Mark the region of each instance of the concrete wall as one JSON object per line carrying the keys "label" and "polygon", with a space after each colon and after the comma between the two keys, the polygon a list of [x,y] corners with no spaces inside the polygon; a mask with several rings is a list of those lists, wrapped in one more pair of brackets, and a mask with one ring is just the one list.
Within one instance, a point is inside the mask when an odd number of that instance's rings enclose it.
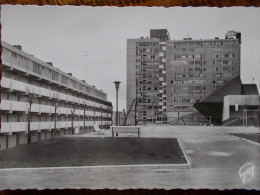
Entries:
{"label": "concrete wall", "polygon": [[46,139],[50,139],[51,137],[51,132],[50,131],[46,131],[47,136]]}
{"label": "concrete wall", "polygon": [[27,134],[23,133],[19,133],[19,142],[20,146],[22,144],[27,144]]}
{"label": "concrete wall", "polygon": [[31,142],[33,143],[38,141],[38,132],[35,132],[31,133]]}
{"label": "concrete wall", "polygon": [[16,145],[16,135],[8,135],[8,148],[15,147]]}
{"label": "concrete wall", "polygon": [[222,120],[223,121],[227,120],[230,116],[230,111],[229,113],[230,109],[229,104],[230,106],[229,100],[229,96],[225,96],[224,99],[223,107]]}
{"label": "concrete wall", "polygon": [[232,105],[238,104],[239,105],[247,105],[247,106],[251,105],[255,106],[253,105],[258,105],[260,104],[259,100],[259,96],[257,95],[231,95],[227,96],[229,97],[229,104]]}
{"label": "concrete wall", "polygon": [[0,141],[1,149],[6,149],[6,136],[1,135],[0,137]]}
{"label": "concrete wall", "polygon": [[127,40],[127,110],[125,111],[128,111],[132,102],[136,97],[136,42],[139,41],[134,39],[131,39]]}
{"label": "concrete wall", "polygon": [[[170,123],[174,122],[178,120],[178,112],[167,112],[167,117],[168,123]],[[179,112],[179,119],[184,116],[187,115],[191,114],[193,112]]]}
{"label": "concrete wall", "polygon": [[[242,119],[243,117],[243,110],[259,110],[259,106],[260,104],[258,95],[230,95],[224,97],[223,112],[222,117],[222,121],[225,121],[231,118],[238,118]],[[257,113],[255,112],[248,112],[248,118],[253,118],[257,119]],[[238,111],[235,110],[235,105],[238,104]]]}

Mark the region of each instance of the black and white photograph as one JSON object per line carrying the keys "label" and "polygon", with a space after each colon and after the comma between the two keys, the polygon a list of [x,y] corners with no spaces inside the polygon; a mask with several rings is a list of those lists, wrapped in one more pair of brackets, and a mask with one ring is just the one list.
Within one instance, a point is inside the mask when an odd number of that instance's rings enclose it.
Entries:
{"label": "black and white photograph", "polygon": [[0,190],[33,189],[129,189],[237,189],[260,190],[260,24],[260,7],[227,7],[223,8],[209,7],[116,7],[1,5],[1,93],[0,168]]}

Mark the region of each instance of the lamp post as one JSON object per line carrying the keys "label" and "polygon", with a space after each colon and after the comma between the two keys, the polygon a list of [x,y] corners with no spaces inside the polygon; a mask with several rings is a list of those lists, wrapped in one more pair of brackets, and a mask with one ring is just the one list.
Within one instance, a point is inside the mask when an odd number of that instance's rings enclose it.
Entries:
{"label": "lamp post", "polygon": [[116,126],[118,126],[118,94],[119,86],[121,82],[120,81],[119,81],[112,82],[115,84],[116,92]]}

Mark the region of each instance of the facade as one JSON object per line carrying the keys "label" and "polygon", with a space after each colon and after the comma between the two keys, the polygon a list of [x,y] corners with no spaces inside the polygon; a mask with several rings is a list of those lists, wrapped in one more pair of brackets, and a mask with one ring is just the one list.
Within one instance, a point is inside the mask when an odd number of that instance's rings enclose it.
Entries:
{"label": "facade", "polygon": [[[134,125],[135,123],[134,118],[134,114],[133,112],[128,114],[128,115],[126,122],[125,120],[125,116],[126,118],[127,113],[126,113],[119,111],[118,112],[118,126],[123,126]],[[113,126],[116,126],[116,111],[113,111],[112,120],[113,118]],[[123,123],[125,122],[125,124]]]}
{"label": "facade", "polygon": [[167,41],[167,88],[166,92],[167,100],[167,107],[168,121],[170,117],[174,118],[179,112],[182,115],[186,113],[195,111],[193,104],[198,101],[202,100],[203,98],[231,80],[240,74],[240,33],[230,31],[225,35],[225,39],[219,39],[217,36],[215,39],[205,40],[193,40],[190,38],[186,38],[182,40]]}
{"label": "facade", "polygon": [[230,31],[226,34],[224,39],[214,38],[216,39],[194,40],[187,38],[183,40],[171,40],[166,29],[150,30],[150,38],[132,39],[127,39],[127,110],[134,110],[134,106],[131,106],[133,100],[137,100],[137,118],[140,118],[139,122],[170,122],[183,115],[191,113],[195,111],[193,104],[199,101],[212,92],[240,74],[240,55],[241,33]]}
{"label": "facade", "polygon": [[108,128],[112,123],[112,103],[107,100],[107,94],[86,83],[73,77],[71,73],[66,73],[56,68],[49,62],[44,62],[27,53],[23,52],[21,46],[14,46],[2,41],[2,67],[1,90],[1,135],[0,139],[1,149],[12,147],[18,145],[46,139],[62,135],[78,133],[83,133],[91,130],[93,124],[98,124],[103,128]]}
{"label": "facade", "polygon": [[133,101],[137,101],[137,117],[141,123],[161,121],[167,121],[166,114],[166,44],[169,39],[168,31],[165,29],[160,29],[158,30],[150,30],[150,38],[130,39],[127,40],[127,111],[132,110],[134,113],[135,106],[131,107]]}

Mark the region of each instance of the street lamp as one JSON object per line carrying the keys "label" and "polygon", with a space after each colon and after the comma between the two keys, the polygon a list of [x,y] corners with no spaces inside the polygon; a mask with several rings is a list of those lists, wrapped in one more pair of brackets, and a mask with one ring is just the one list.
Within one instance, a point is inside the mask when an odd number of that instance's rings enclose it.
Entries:
{"label": "street lamp", "polygon": [[116,92],[116,126],[118,126],[118,94],[119,86],[121,82],[120,81],[119,81],[112,82],[115,84]]}

